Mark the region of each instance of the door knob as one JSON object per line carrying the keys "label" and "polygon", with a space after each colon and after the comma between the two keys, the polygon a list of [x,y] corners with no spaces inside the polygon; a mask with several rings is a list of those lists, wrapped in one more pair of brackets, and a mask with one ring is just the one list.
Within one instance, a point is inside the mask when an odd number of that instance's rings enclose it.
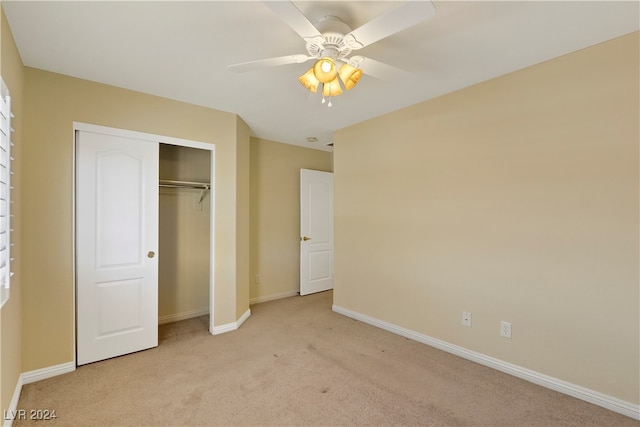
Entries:
{"label": "door knob", "polygon": [[153,258],[155,256],[155,252],[153,251],[149,251],[147,255],[148,258]]}
{"label": "door knob", "polygon": [[303,241],[307,241],[312,239],[311,238],[307,236],[303,236],[302,239]]}

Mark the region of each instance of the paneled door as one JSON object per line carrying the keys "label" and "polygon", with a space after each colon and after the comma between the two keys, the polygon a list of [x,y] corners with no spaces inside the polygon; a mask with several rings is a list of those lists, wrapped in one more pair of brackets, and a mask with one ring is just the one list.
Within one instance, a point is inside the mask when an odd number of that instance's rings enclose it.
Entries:
{"label": "paneled door", "polygon": [[81,365],[157,346],[158,342],[158,176],[159,142],[84,131],[76,131],[76,252],[77,364]]}
{"label": "paneled door", "polygon": [[333,289],[333,174],[329,172],[301,169],[300,174],[300,189],[301,211],[300,223],[301,227],[300,241],[300,295],[305,295],[322,291]]}

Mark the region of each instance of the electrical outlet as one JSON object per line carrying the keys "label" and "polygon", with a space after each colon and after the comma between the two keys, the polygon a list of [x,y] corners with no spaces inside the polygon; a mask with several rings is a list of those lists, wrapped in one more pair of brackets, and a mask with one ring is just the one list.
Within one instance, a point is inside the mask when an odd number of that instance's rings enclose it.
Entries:
{"label": "electrical outlet", "polygon": [[261,279],[259,274],[256,274],[255,278],[255,282],[256,284],[260,284],[261,283]]}
{"label": "electrical outlet", "polygon": [[462,322],[463,326],[470,327],[471,327],[472,323],[472,314],[469,312],[463,312],[462,317]]}
{"label": "electrical outlet", "polygon": [[506,321],[501,321],[500,324],[500,336],[511,339],[512,330],[511,327],[511,323]]}

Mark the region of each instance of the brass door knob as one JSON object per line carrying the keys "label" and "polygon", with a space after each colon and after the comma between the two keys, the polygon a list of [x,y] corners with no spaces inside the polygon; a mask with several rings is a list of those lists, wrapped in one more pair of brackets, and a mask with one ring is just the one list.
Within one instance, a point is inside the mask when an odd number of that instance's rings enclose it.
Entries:
{"label": "brass door knob", "polygon": [[311,238],[307,236],[303,236],[302,239],[303,241],[307,241],[312,239]]}
{"label": "brass door knob", "polygon": [[153,251],[149,251],[147,255],[148,258],[153,258],[155,256],[155,252]]}

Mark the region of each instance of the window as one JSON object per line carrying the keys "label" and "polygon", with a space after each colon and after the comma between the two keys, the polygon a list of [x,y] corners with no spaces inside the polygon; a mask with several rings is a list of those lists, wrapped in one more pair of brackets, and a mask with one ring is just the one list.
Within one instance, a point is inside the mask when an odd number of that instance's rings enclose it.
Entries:
{"label": "window", "polygon": [[11,116],[12,118],[9,92],[3,80],[0,77],[0,306],[4,304],[9,298],[10,274],[10,265],[11,261],[10,254],[11,241],[10,236],[10,179],[11,175],[10,171],[11,155],[10,156],[11,144]]}

